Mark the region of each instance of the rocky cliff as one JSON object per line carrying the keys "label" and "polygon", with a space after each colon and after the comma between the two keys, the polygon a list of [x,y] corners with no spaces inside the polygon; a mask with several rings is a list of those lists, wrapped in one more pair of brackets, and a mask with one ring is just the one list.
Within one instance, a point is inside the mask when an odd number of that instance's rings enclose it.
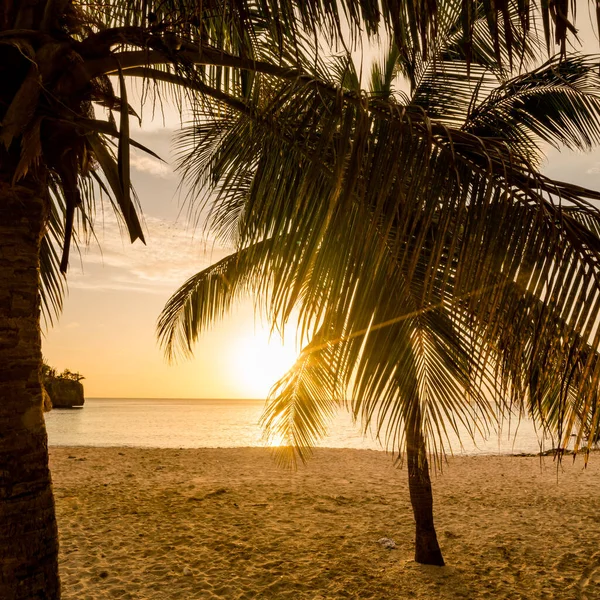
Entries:
{"label": "rocky cliff", "polygon": [[47,412],[51,410],[52,410],[52,402],[50,397],[46,389],[44,384],[43,383],[42,388],[43,412]]}
{"label": "rocky cliff", "polygon": [[84,406],[84,392],[83,385],[78,381],[57,377],[52,377],[45,380],[44,385],[47,393],[50,398],[53,408],[67,408]]}

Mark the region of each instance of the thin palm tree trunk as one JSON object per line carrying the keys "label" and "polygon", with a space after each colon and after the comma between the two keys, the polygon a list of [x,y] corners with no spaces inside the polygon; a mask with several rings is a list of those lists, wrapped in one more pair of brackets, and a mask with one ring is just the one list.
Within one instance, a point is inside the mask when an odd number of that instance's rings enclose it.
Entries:
{"label": "thin palm tree trunk", "polygon": [[5,169],[0,174],[0,598],[13,600],[56,599],[60,597],[58,570],[58,537],[48,460],[47,438],[42,408],[42,394],[40,378],[42,360],[41,349],[39,283],[39,250],[45,219],[45,203],[41,185],[32,181],[13,186]]}
{"label": "thin palm tree trunk", "polygon": [[433,498],[424,435],[423,437],[421,412],[417,401],[411,409],[406,424],[406,443],[409,489],[410,497],[416,524],[415,553],[415,561],[422,564],[444,566],[444,560],[438,542],[433,520]]}

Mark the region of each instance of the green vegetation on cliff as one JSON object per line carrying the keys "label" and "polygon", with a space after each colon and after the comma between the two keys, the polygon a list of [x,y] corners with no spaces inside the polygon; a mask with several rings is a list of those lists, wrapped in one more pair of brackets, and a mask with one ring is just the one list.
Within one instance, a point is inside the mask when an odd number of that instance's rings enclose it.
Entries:
{"label": "green vegetation on cliff", "polygon": [[85,400],[83,386],[80,381],[85,378],[80,373],[71,371],[67,368],[61,373],[57,373],[56,369],[52,368],[44,362],[42,369],[42,380],[44,391],[44,410],[48,411],[54,408],[67,408],[83,406]]}

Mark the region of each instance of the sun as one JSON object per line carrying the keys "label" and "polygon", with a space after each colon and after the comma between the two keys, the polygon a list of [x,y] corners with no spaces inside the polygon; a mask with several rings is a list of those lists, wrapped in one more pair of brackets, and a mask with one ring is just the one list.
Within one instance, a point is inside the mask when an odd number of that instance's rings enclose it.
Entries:
{"label": "sun", "polygon": [[254,335],[250,334],[237,339],[233,351],[234,375],[240,393],[249,398],[266,398],[271,388],[294,364],[298,354],[291,340],[284,343],[277,334],[270,335],[263,331],[257,331]]}

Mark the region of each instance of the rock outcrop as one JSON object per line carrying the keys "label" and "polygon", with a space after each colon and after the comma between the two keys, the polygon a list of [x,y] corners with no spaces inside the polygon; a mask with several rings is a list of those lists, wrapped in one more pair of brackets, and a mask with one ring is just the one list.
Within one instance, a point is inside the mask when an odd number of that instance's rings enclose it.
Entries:
{"label": "rock outcrop", "polygon": [[79,381],[58,377],[53,377],[45,379],[44,386],[49,397],[52,403],[52,408],[66,408],[79,407],[84,405],[84,391],[83,386]]}
{"label": "rock outcrop", "polygon": [[53,408],[51,399],[45,387],[45,385],[42,385],[43,412],[49,412]]}

